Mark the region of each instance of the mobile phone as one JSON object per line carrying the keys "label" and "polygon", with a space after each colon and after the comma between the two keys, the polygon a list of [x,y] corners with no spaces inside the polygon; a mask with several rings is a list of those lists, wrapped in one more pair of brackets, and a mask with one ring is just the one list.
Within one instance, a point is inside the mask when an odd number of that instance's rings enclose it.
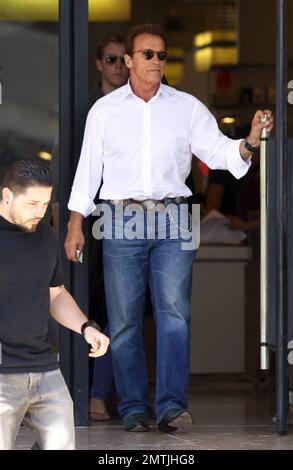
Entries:
{"label": "mobile phone", "polygon": [[83,252],[79,250],[76,250],[76,258],[79,263],[82,263],[83,261]]}

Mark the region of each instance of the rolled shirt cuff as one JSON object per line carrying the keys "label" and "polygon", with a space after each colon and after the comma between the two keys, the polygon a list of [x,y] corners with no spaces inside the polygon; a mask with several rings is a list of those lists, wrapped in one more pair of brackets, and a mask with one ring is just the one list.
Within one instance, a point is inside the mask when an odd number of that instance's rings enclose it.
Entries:
{"label": "rolled shirt cuff", "polygon": [[93,201],[87,196],[86,195],[79,192],[74,189],[72,189],[70,197],[68,204],[68,209],[71,211],[79,212],[80,213],[85,217],[89,215],[94,211],[96,207]]}
{"label": "rolled shirt cuff", "polygon": [[251,158],[249,158],[245,160],[241,157],[240,150],[240,143],[241,143],[243,139],[238,139],[233,143],[234,149],[232,150],[234,150],[228,157],[227,167],[229,171],[235,178],[239,179],[244,176],[247,172],[251,165]]}

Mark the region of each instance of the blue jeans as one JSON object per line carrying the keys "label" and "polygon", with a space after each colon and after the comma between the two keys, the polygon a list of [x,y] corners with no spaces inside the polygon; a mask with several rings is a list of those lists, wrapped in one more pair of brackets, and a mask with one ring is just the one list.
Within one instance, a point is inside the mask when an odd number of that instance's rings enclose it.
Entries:
{"label": "blue jeans", "polygon": [[[196,250],[182,251],[181,239],[172,239],[167,235],[167,239],[158,239],[158,230],[154,239],[122,239],[104,239],[104,273],[106,302],[110,328],[111,348],[116,388],[120,398],[119,410],[123,419],[136,412],[150,413],[150,406],[148,398],[148,383],[146,361],[142,333],[146,287],[149,282],[157,330],[156,409],[157,421],[161,421],[165,413],[171,409],[187,409],[186,393],[189,379],[190,305],[192,278],[192,269]],[[168,216],[167,225],[172,224]],[[123,222],[129,220],[126,215]]]}

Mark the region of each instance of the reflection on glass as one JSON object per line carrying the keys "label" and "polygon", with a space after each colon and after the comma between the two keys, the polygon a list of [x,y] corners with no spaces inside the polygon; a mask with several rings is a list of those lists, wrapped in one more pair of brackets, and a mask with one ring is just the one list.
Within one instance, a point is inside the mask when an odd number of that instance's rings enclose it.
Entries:
{"label": "reflection on glass", "polygon": [[[59,0],[1,0],[0,5],[0,20],[29,21],[58,21],[58,12]],[[126,21],[130,19],[131,15],[131,0],[88,0],[89,16],[89,21]]]}
{"label": "reflection on glass", "polygon": [[[2,91],[2,104],[0,104],[0,185],[5,169],[16,160],[35,156],[50,162],[57,182],[58,172],[58,48],[58,22],[14,21],[3,20],[1,15],[2,22],[0,19],[0,79]],[[17,2],[1,2],[0,6],[6,6],[7,17],[12,17],[16,18],[17,10],[12,10]],[[51,320],[49,324],[50,335],[55,346],[58,341],[58,331],[57,324]],[[22,0],[23,5],[29,3],[32,15],[37,2]],[[46,215],[47,222],[51,219],[50,210]]]}
{"label": "reflection on glass", "polygon": [[48,155],[54,155],[54,150],[58,143],[58,23],[46,23],[10,21],[0,21],[0,81],[2,85],[2,103],[0,107],[0,178],[2,177],[4,169],[12,162],[18,159],[33,156],[45,156],[48,161]]}

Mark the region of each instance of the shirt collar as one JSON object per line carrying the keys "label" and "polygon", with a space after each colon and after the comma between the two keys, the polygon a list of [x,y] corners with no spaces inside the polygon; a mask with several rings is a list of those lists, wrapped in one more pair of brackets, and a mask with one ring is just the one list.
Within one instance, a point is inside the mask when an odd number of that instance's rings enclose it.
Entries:
{"label": "shirt collar", "polygon": [[[168,99],[172,93],[171,90],[173,90],[169,87],[161,83],[159,88],[156,94],[152,99],[156,98],[160,95],[161,95],[165,98]],[[121,101],[124,101],[127,97],[131,95],[136,98],[137,98],[132,89],[130,83],[130,78],[124,88],[123,92],[121,95]]]}

